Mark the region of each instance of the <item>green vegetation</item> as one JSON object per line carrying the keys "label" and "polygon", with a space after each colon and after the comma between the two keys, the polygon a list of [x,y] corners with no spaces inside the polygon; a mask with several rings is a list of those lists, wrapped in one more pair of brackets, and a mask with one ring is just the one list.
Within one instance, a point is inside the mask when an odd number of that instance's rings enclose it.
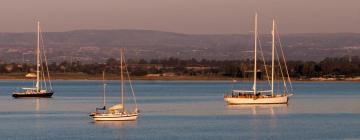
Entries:
{"label": "green vegetation", "polygon": [[[253,63],[251,60],[195,60],[197,59],[182,60],[174,58],[169,58],[167,59],[160,59],[144,60],[144,59],[136,61],[131,59],[128,60],[128,70],[132,76],[138,79],[204,79],[224,79],[237,78],[242,79],[251,78]],[[288,61],[287,63],[289,71],[291,77],[305,80],[314,77],[336,78],[337,79],[360,76],[360,57],[356,56],[344,56],[346,57],[334,58],[326,58],[320,62],[308,61]],[[103,70],[105,70],[110,79],[116,79],[119,72],[119,61],[110,57],[105,63],[88,63],[74,62],[70,63],[65,61],[60,63],[53,63],[49,64],[49,70],[51,71],[51,75],[65,79],[99,79]],[[24,78],[24,74],[35,72],[35,64],[2,63],[0,66],[0,73],[3,79],[17,79]],[[258,66],[262,68],[260,72],[260,79],[265,78],[262,73],[265,71],[264,66]],[[261,61],[257,64],[263,64]]]}

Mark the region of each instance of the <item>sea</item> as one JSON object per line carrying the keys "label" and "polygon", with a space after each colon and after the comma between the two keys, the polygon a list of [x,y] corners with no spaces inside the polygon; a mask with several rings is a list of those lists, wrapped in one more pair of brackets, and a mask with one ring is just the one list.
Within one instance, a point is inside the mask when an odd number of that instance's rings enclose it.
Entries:
{"label": "sea", "polygon": [[[12,92],[22,87],[30,87],[34,85],[33,81],[10,80],[1,80],[0,85],[0,140],[65,140],[69,139],[80,140],[204,140],[235,140],[246,139],[260,140],[267,139],[282,140],[360,140],[360,82],[307,82],[298,81],[292,83],[294,94],[287,105],[227,105],[223,99],[224,94],[234,89],[250,89],[252,81],[239,81],[235,83],[231,81],[132,81],[140,114],[138,121],[122,122],[96,122],[88,115],[98,107],[103,107],[103,81],[57,80],[52,82],[52,86],[55,93],[52,98],[22,98],[16,99],[11,96]],[[121,101],[119,81],[106,81],[106,103],[108,107]],[[133,99],[128,85],[125,96],[126,107],[130,112],[134,107]]]}

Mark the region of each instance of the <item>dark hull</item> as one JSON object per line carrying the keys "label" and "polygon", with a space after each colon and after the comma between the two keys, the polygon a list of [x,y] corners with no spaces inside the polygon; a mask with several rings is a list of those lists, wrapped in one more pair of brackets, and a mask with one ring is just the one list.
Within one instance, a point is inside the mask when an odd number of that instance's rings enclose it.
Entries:
{"label": "dark hull", "polygon": [[28,94],[18,94],[16,93],[12,94],[12,97],[16,98],[25,97],[36,97],[47,98],[51,98],[51,96],[52,96],[54,92],[48,92],[46,93],[42,93]]}

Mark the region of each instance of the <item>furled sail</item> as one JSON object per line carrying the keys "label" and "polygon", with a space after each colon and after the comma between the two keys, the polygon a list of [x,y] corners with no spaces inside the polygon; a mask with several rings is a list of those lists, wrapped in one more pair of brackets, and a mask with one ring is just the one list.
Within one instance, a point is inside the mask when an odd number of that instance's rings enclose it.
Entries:
{"label": "furled sail", "polygon": [[112,106],[107,110],[111,111],[115,110],[119,110],[123,109],[123,104],[117,104]]}

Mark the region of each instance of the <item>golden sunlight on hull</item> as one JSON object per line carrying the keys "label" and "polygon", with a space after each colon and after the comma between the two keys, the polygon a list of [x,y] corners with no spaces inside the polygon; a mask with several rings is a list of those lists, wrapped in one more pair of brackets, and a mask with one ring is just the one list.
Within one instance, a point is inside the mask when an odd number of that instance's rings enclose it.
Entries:
{"label": "golden sunlight on hull", "polygon": [[279,96],[269,97],[252,98],[246,97],[239,97],[225,96],[224,99],[227,104],[231,105],[248,104],[286,104],[288,103],[288,99],[289,95],[277,95]]}
{"label": "golden sunlight on hull", "polygon": [[95,121],[133,121],[137,120],[138,116],[138,113],[126,114],[111,114],[105,113],[103,114],[95,114],[91,115],[92,117]]}

